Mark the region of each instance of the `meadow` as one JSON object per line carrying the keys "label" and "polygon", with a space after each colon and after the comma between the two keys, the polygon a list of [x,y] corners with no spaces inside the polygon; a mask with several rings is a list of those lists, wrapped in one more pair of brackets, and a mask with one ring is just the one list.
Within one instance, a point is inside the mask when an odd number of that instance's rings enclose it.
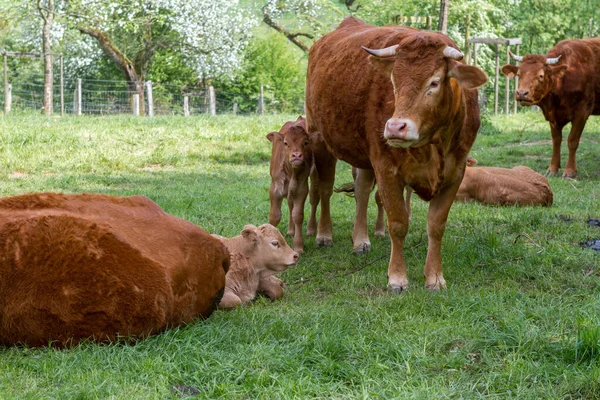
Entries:
{"label": "meadow", "polygon": [[[400,295],[388,292],[386,272],[390,248],[389,238],[371,237],[372,252],[361,256],[352,254],[351,237],[355,200],[339,193],[333,196],[334,247],[317,248],[313,237],[307,238],[298,266],[279,275],[288,284],[284,298],[273,303],[264,298],[232,311],[216,311],[209,319],[166,332],[131,345],[85,343],[68,350],[15,348],[0,348],[0,399],[133,399],[224,398],[228,399],[345,398],[519,398],[600,398],[600,252],[581,247],[581,243],[600,237],[600,227],[588,225],[589,218],[600,218],[600,117],[592,117],[583,133],[578,155],[578,179],[548,178],[555,195],[552,207],[493,207],[476,204],[455,204],[450,212],[442,250],[447,290],[432,293],[423,288],[423,267],[427,248],[426,223],[427,203],[413,196],[413,215],[405,250],[411,287]],[[0,119],[0,196],[45,191],[73,193],[94,192],[123,196],[141,194],[155,201],[167,212],[189,220],[209,232],[227,236],[239,234],[245,224],[267,223],[270,145],[265,135],[296,115],[137,118],[126,116],[43,117],[17,113]],[[507,167],[526,165],[543,174],[549,163],[551,151],[549,127],[540,113],[527,112],[512,116],[486,116],[471,154],[481,165]],[[336,185],[350,181],[350,166],[338,162]],[[375,222],[375,201],[368,210],[371,224]],[[286,205],[279,229],[285,233],[287,210]],[[566,164],[566,129],[562,165]]]}

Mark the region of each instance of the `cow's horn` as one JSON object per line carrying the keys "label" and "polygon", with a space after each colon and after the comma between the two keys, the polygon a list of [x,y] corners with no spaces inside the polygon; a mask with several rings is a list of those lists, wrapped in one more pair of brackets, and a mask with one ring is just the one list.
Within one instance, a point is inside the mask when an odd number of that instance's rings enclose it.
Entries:
{"label": "cow's horn", "polygon": [[456,49],[452,47],[448,46],[446,46],[443,51],[443,55],[448,58],[450,58],[459,61],[463,59],[463,53]]}
{"label": "cow's horn", "polygon": [[391,57],[396,55],[396,49],[400,46],[398,45],[394,45],[389,47],[381,49],[370,49],[364,46],[361,46],[363,49],[372,55],[378,57]]}
{"label": "cow's horn", "polygon": [[546,58],[546,64],[548,65],[552,65],[558,63],[558,62],[562,55],[557,56],[559,57],[551,58]]}
{"label": "cow's horn", "polygon": [[508,52],[512,59],[518,62],[522,62],[523,60],[523,56],[516,55],[511,52],[509,48]]}

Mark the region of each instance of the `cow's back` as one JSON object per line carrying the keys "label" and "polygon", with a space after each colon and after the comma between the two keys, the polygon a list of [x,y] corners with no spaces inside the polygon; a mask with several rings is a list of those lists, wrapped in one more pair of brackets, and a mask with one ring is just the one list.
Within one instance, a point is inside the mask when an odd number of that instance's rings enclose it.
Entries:
{"label": "cow's back", "polygon": [[225,273],[229,263],[229,254],[221,243],[191,223],[167,214],[149,199],[139,196],[127,198],[99,195],[65,195],[45,193],[0,199],[0,245],[3,250],[0,259],[0,344],[24,343],[33,346],[41,346],[56,340],[58,345],[73,344],[84,338],[113,341],[121,337],[143,337],[171,326],[181,325],[199,317],[209,317],[222,293]]}

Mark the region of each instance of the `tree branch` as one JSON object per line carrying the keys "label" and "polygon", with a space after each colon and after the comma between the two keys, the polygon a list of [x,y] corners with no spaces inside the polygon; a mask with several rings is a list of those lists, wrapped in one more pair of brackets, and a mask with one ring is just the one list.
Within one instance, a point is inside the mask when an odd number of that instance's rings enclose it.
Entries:
{"label": "tree branch", "polygon": [[263,7],[263,20],[266,24],[282,34],[289,40],[307,54],[310,48],[296,38],[299,36],[302,36],[313,39],[312,35],[305,33],[293,33],[289,32],[284,28],[271,19],[270,15],[267,12],[265,7]]}

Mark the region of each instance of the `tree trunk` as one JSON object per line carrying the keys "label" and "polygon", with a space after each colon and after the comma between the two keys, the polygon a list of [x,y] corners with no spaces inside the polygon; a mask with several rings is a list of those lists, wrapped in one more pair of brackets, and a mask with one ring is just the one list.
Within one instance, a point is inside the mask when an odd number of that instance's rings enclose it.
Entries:
{"label": "tree trunk", "polygon": [[448,25],[448,14],[449,10],[450,0],[440,0],[440,10],[438,26],[438,30],[443,33],[447,35]]}
{"label": "tree trunk", "polygon": [[51,32],[54,16],[54,0],[47,0],[44,8],[41,0],[37,0],[37,7],[41,17],[44,20],[42,32],[42,52],[44,60],[44,81],[43,110],[46,115],[51,115],[53,112],[53,70],[51,44]]}
{"label": "tree trunk", "polygon": [[86,34],[96,39],[104,53],[116,64],[123,74],[127,83],[128,89],[131,94],[136,93],[139,95],[140,102],[139,111],[140,115],[145,115],[144,98],[144,85],[145,71],[142,71],[138,74],[133,62],[119,49],[115,45],[106,33],[94,28],[80,26],[77,29],[81,32]]}

